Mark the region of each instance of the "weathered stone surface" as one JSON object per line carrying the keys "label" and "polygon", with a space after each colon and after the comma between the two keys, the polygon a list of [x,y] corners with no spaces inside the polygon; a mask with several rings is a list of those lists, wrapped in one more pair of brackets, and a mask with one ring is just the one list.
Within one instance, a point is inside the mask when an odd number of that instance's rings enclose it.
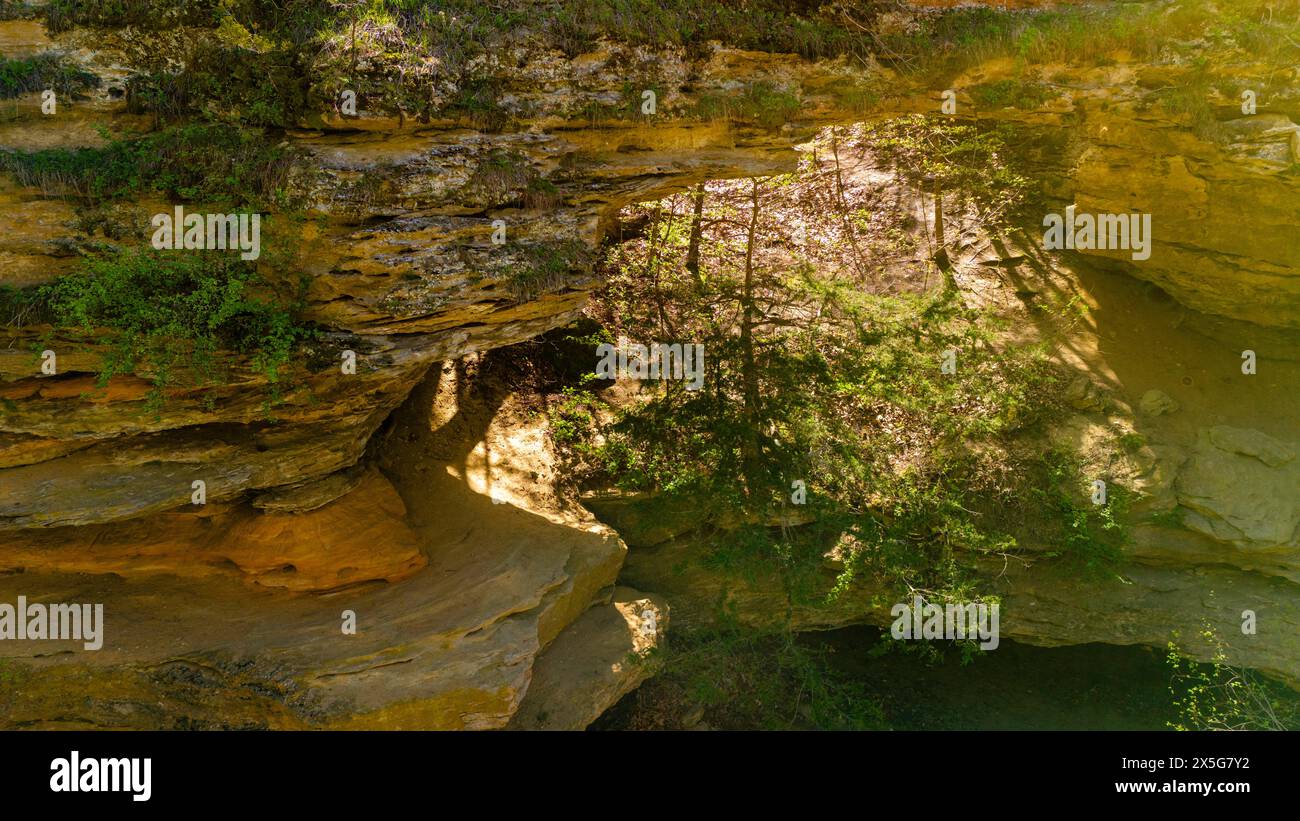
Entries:
{"label": "weathered stone surface", "polygon": [[[1132,265],[1132,274],[1153,281],[1189,307],[1270,326],[1300,327],[1300,245],[1294,241],[1296,223],[1300,222],[1300,190],[1293,178],[1274,175],[1252,163],[1234,161],[1219,145],[1192,137],[1178,122],[1160,122],[1113,104],[1104,112],[1090,107],[1088,116],[1093,125],[1073,172],[1074,199],[1080,212],[1152,215],[1152,257]],[[1132,259],[1130,250],[1090,252],[1118,259]],[[1240,228],[1243,214],[1250,214],[1250,231]]]}
{"label": "weathered stone surface", "polygon": [[[11,463],[0,482],[0,530],[99,523],[164,511],[190,502],[194,481],[205,481],[208,501],[231,500],[249,490],[301,484],[356,464],[371,434],[442,351],[456,348],[459,337],[446,334],[413,342],[409,339],[370,349],[358,344],[358,371],[353,377],[326,372],[310,376],[274,408],[274,419],[267,419],[265,386],[253,378],[217,389],[216,410],[209,410],[198,395],[175,396],[156,415],[144,407],[143,386],[135,383],[131,391],[134,401],[97,401],[93,380],[83,374],[26,378],[10,383],[9,391],[25,385],[36,390],[32,396],[14,402],[1,423],[13,436],[10,448],[0,439],[0,458]],[[59,360],[70,370],[84,367],[70,357]],[[72,443],[76,447],[58,448],[52,442]],[[124,393],[110,383],[109,392]]]}
{"label": "weathered stone surface", "polygon": [[[421,363],[520,342],[575,318],[595,280],[580,266],[523,301],[510,292],[509,273],[521,264],[520,247],[573,240],[594,249],[618,207],[686,188],[700,179],[774,173],[793,167],[792,145],[820,124],[859,117],[840,103],[845,87],[869,86],[893,92],[872,116],[930,109],[930,98],[883,68],[721,48],[693,57],[678,49],[602,43],[591,53],[575,56],[514,47],[503,73],[502,103],[514,121],[504,133],[486,134],[455,124],[366,109],[356,119],[324,114],[288,139],[306,153],[293,178],[324,222],[310,221],[295,241],[309,284],[307,318],[344,333],[362,334],[366,345],[395,351],[390,362],[372,362],[369,377],[343,381],[331,370],[308,379],[314,409],[290,406],[275,411],[284,426],[328,425],[362,445],[381,406],[400,398],[420,377]],[[1278,111],[1226,122],[1217,140],[1195,136],[1185,123],[1153,103],[1153,68],[1123,63],[1106,67],[1059,67],[1057,86],[1069,79],[1069,93],[1041,111],[965,111],[1062,130],[1068,143],[1055,160],[1060,196],[1073,198],[1082,210],[1153,212],[1157,239],[1153,258],[1132,268],[1194,306],[1266,324],[1295,325],[1300,301],[1292,236],[1300,201],[1291,178],[1229,159],[1243,145],[1283,143],[1295,135]],[[235,422],[243,428],[225,434],[240,451],[258,447],[263,385],[255,374],[238,372],[231,385],[200,392],[173,391],[160,415],[141,414],[142,384],[73,397],[99,362],[92,345],[67,340],[56,343],[67,386],[37,388],[33,360],[21,345],[0,351],[1,388],[9,398],[0,431],[59,440],[129,436]],[[203,32],[118,32],[93,36],[75,30],[54,40],[106,81],[88,103],[68,106],[69,117],[121,118],[123,103],[111,97],[141,53],[170,54]],[[7,283],[48,280],[72,261],[59,243],[75,236],[67,206],[9,185],[10,217]],[[12,489],[0,522],[9,528],[87,522],[150,513],[184,501],[174,488],[186,470],[141,476],[103,467],[100,480],[142,485],[145,504],[124,504],[93,492],[104,518],[87,508],[61,513]],[[776,130],[726,118],[706,123],[689,113],[697,98],[757,81],[788,90],[802,100],[796,121]],[[240,455],[238,470],[218,470],[218,497],[310,482],[356,462],[356,446],[316,466],[285,455],[283,471],[256,466],[256,454]],[[664,89],[653,124],[617,113],[630,75]],[[995,61],[954,80],[958,89],[1000,79],[1011,68]],[[553,202],[531,204],[524,195],[527,179],[545,179],[557,189]],[[219,447],[207,455],[186,451],[198,473],[229,455]],[[35,126],[10,136],[14,148],[39,148]],[[491,226],[499,218],[509,226],[506,247],[491,244]],[[1231,230],[1236,214],[1252,213],[1253,232]],[[174,444],[167,440],[149,457],[164,465]],[[59,452],[24,444],[24,459]],[[593,122],[591,104],[607,106],[604,118]],[[1089,392],[1076,400],[1092,408],[1098,398]],[[490,176],[506,156],[509,173]],[[373,408],[367,401],[375,389],[385,395]],[[10,484],[34,487],[24,474]],[[133,440],[123,450],[156,445]],[[284,440],[306,441],[306,430]]]}
{"label": "weathered stone surface", "polygon": [[[219,557],[215,547],[183,564],[156,562],[135,547],[150,534],[166,535],[167,520],[151,517],[116,526],[134,529],[105,547],[96,575],[61,576],[35,568],[0,577],[0,600],[89,601],[105,604],[105,649],[88,653],[73,643],[33,641],[0,643],[8,675],[0,678],[0,725],[7,727],[157,727],[202,726],[479,729],[505,726],[526,694],[536,656],[612,586],[627,549],[612,531],[563,501],[554,488],[553,454],[543,448],[542,423],[505,388],[481,389],[473,366],[463,362],[436,368],[409,400],[380,447],[380,460],[397,478],[427,565],[378,584],[354,583],[384,577],[367,568],[404,548],[402,509],[385,480],[373,473],[341,499],[307,513],[238,513],[228,533],[256,586],[286,585],[294,574],[277,572],[276,561],[302,562],[313,575],[330,582],[311,589],[343,588],[328,595],[305,596],[257,590],[220,572],[198,573],[193,566]],[[340,631],[345,609],[356,614],[356,635]],[[207,526],[193,519],[188,528],[223,527],[223,514],[215,512]],[[68,552],[91,562],[98,544]],[[376,499],[367,488],[387,487]]]}
{"label": "weathered stone surface", "polygon": [[527,692],[509,726],[514,729],[582,730],[623,697],[654,674],[655,662],[651,652],[662,644],[669,617],[668,607],[662,600],[627,588],[616,588],[611,603],[592,607],[576,620],[537,660]]}
{"label": "weathered stone surface", "polygon": [[[23,661],[25,686],[0,688],[0,715],[9,726],[176,726],[177,722],[261,726],[500,727],[524,699],[534,658],[613,583],[624,555],[619,537],[544,491],[551,468],[536,425],[491,425],[499,406],[469,410],[447,397],[463,393],[462,367],[435,364],[518,342],[573,319],[596,282],[581,265],[526,300],[511,292],[509,270],[523,260],[516,245],[576,240],[592,250],[622,205],[679,191],[701,179],[776,173],[793,167],[792,146],[821,124],[861,118],[841,107],[836,94],[861,82],[893,94],[872,116],[934,110],[934,94],[879,68],[715,48],[708,54],[605,43],[584,56],[516,47],[501,57],[510,77],[500,104],[514,120],[505,134],[375,109],[353,119],[322,112],[285,137],[307,155],[293,177],[317,216],[295,240],[309,285],[307,317],[331,330],[330,343],[267,422],[264,379],[237,366],[229,384],[206,391],[172,390],[157,415],[144,410],[149,373],[92,385],[101,353],[85,339],[55,339],[60,375],[41,378],[29,347],[46,329],[26,328],[0,341],[0,528],[15,575],[0,577],[0,593],[109,604],[111,643],[102,653],[59,656],[16,643],[0,649]],[[1213,136],[1159,107],[1155,90],[1179,85],[1186,66],[1140,66],[1124,58],[1113,66],[1050,66],[1054,95],[1037,110],[977,111],[965,87],[1011,75],[1011,60],[979,67],[956,81],[964,113],[1044,128],[1061,136],[1060,151],[1044,158],[1051,196],[1087,211],[1153,214],[1153,258],[1123,270],[1156,283],[1189,307],[1279,328],[1300,328],[1299,200],[1295,174],[1279,173],[1298,157],[1295,100],[1271,100],[1277,110],[1244,120],[1223,100]],[[995,575],[1007,598],[1007,634],[1030,642],[1127,641],[1161,644],[1178,628],[1193,650],[1202,616],[1223,627],[1246,606],[1269,616],[1252,642],[1225,628],[1233,659],[1297,679],[1295,581],[1295,463],[1286,445],[1221,431],[1194,443],[1182,427],[1259,423],[1221,417],[1241,410],[1198,386],[1177,394],[1185,406],[1152,449],[1143,502],[1200,530],[1144,529],[1126,585],[1092,590],[1041,563]],[[61,108],[59,129],[46,128],[34,95],[16,101],[14,118],[0,124],[0,147],[26,150],[100,144],[97,124],[128,132],[149,126],[117,101],[134,53],[172,54],[191,31],[72,33],[55,39],[106,81],[86,102]],[[628,579],[673,598],[687,622],[730,600],[746,619],[814,628],[879,617],[871,603],[848,596],[826,609],[786,603],[779,586],[679,571],[682,528],[663,513],[643,516],[657,547],[634,554]],[[69,205],[6,181],[0,194],[0,284],[32,285],[65,273],[75,261],[78,234]],[[696,97],[759,81],[782,87],[800,98],[799,119],[779,129],[685,116]],[[429,566],[412,563],[405,523],[370,480],[330,502],[368,446],[398,485]],[[656,121],[590,116],[591,105],[617,107],[631,78],[665,87]],[[559,192],[554,202],[528,202],[517,179],[490,186],[481,172],[503,154]],[[1095,360],[1074,401],[1094,417],[1108,410],[1116,375]],[[47,47],[25,22],[0,24],[0,51]],[[251,590],[237,578],[299,591],[342,590],[324,598]],[[362,354],[357,376],[341,378],[336,353],[348,346]],[[197,479],[209,483],[207,516],[185,510]],[[358,636],[339,635],[339,612],[349,607],[359,614]],[[358,500],[391,523],[351,525]],[[505,220],[512,243],[504,250],[489,242],[493,219]],[[251,495],[283,513],[255,514],[241,500]],[[358,560],[355,535],[375,542],[374,555]],[[189,565],[171,548],[201,544]],[[407,399],[432,366],[438,378]],[[406,399],[407,406],[386,430],[379,426]],[[454,90],[430,86],[442,105]],[[270,680],[275,694],[248,695]],[[1126,384],[1163,384],[1147,374]],[[1235,228],[1248,212],[1252,231]]]}
{"label": "weathered stone surface", "polygon": [[42,572],[104,574],[128,577],[168,574],[189,578],[234,575],[258,586],[300,591],[325,591],[376,580],[394,581],[411,575],[427,564],[416,535],[405,523],[405,507],[390,482],[372,470],[358,477],[358,484],[343,496],[310,512],[263,514],[241,505],[212,505],[111,524],[17,532],[0,536],[0,572],[17,572],[38,567]]}
{"label": "weathered stone surface", "polygon": [[1176,412],[1180,407],[1177,401],[1173,399],[1167,394],[1157,389],[1151,389],[1144,393],[1139,402],[1141,412],[1149,416],[1159,416],[1163,414]]}
{"label": "weathered stone surface", "polygon": [[251,503],[256,509],[273,512],[303,512],[317,509],[352,491],[365,478],[365,472],[355,467],[297,487],[280,488],[254,497]]}
{"label": "weathered stone surface", "polygon": [[1242,550],[1284,554],[1300,570],[1300,540],[1300,462],[1296,462],[1294,447],[1257,431],[1217,425],[1201,433],[1188,465],[1181,471],[1176,485],[1179,503],[1190,510],[1183,522],[1189,527]]}

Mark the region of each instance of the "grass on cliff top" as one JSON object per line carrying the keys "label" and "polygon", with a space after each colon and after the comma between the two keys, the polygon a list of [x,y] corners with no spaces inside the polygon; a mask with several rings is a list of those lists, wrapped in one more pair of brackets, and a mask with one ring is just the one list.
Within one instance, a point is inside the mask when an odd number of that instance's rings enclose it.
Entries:
{"label": "grass on cliff top", "polygon": [[378,28],[397,53],[423,47],[443,60],[456,63],[511,32],[542,37],[545,43],[573,54],[591,49],[600,38],[644,45],[702,47],[715,40],[739,48],[796,54],[815,59],[842,55],[881,56],[913,62],[935,53],[970,64],[1010,53],[1033,62],[1094,58],[1120,47],[1140,56],[1153,57],[1170,38],[1237,36],[1245,48],[1275,44],[1277,32],[1300,29],[1300,0],[1237,0],[1230,4],[1211,4],[1206,0],[1074,5],[1045,9],[1011,10],[971,4],[950,9],[913,10],[909,22],[880,26],[880,4],[859,1],[794,3],[769,0],[706,3],[699,0],[453,0],[357,0],[345,4],[323,0],[52,0],[45,10],[47,25],[56,32],[77,26],[167,28],[183,25],[215,28],[230,20],[268,42],[283,40],[301,45],[316,38],[350,38]]}
{"label": "grass on cliff top", "polygon": [[20,0],[0,0],[0,20],[34,19],[43,16],[45,8]]}
{"label": "grass on cliff top", "polygon": [[[46,9],[47,25],[57,32],[77,25],[171,30],[180,25],[212,29],[214,37],[197,41],[183,68],[156,64],[131,79],[127,94],[137,110],[152,110],[162,118],[193,117],[258,125],[292,125],[307,113],[329,107],[339,88],[350,87],[375,107],[412,116],[464,115],[481,128],[495,131],[509,118],[497,103],[510,81],[509,68],[492,68],[478,58],[503,54],[507,45],[555,48],[571,56],[596,49],[602,39],[652,48],[681,47],[697,58],[706,57],[713,41],[741,49],[798,54],[811,60],[844,56],[865,64],[875,60],[935,84],[989,58],[1010,57],[1022,65],[1054,63],[1101,64],[1124,52],[1140,60],[1165,59],[1190,42],[1231,54],[1234,49],[1270,65],[1290,65],[1300,53],[1300,0],[1240,0],[1220,10],[1206,0],[1069,6],[1019,11],[979,6],[908,11],[902,24],[882,15],[877,3],[793,3],[764,0],[713,3],[694,0],[472,0],[358,0],[344,4],[317,0],[54,0]],[[451,102],[434,103],[428,89],[451,86]]]}
{"label": "grass on cliff top", "polygon": [[96,75],[86,72],[71,64],[62,56],[52,53],[42,53],[30,57],[15,59],[0,57],[0,98],[8,99],[51,88],[64,98],[85,90],[99,87],[100,81]]}
{"label": "grass on cliff top", "polygon": [[0,151],[0,170],[10,172],[20,184],[37,186],[51,194],[76,196],[94,202],[154,193],[187,202],[201,202],[221,206],[258,208],[288,204],[287,178],[295,156],[291,148],[273,142],[257,131],[218,125],[191,124],[140,136],[115,139],[101,148],[49,149],[32,152]]}

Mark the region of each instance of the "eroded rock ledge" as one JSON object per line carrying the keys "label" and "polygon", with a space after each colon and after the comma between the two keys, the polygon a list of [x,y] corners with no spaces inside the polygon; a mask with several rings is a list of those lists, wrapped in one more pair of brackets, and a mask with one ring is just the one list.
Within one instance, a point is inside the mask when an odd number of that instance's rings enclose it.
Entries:
{"label": "eroded rock ledge", "polygon": [[[247,369],[204,396],[174,390],[158,415],[144,410],[148,374],[92,384],[102,357],[92,340],[59,339],[60,375],[43,377],[29,348],[45,329],[25,328],[0,353],[0,592],[0,601],[36,593],[50,601],[105,601],[109,642],[104,653],[61,655],[62,648],[0,645],[17,672],[0,692],[6,726],[277,726],[495,727],[553,722],[578,727],[592,712],[518,709],[553,698],[544,689],[527,696],[531,675],[554,682],[542,652],[621,651],[615,614],[634,594],[611,594],[626,550],[617,536],[574,508],[535,490],[548,465],[531,463],[515,436],[541,440],[539,429],[462,408],[464,358],[531,338],[574,318],[595,281],[580,267],[526,299],[511,293],[506,270],[520,262],[520,248],[572,241],[594,250],[618,208],[713,178],[769,174],[791,168],[794,145],[822,124],[936,109],[938,92],[884,69],[714,47],[704,56],[606,43],[576,58],[547,50],[516,53],[511,125],[505,133],[484,133],[463,122],[421,122],[375,110],[347,120],[325,110],[282,136],[303,153],[293,179],[316,216],[296,240],[310,281],[308,315],[330,334],[297,369],[298,384],[267,419],[263,378]],[[963,113],[1059,132],[1058,151],[1042,160],[1062,181],[1047,194],[1086,210],[1153,213],[1156,247],[1151,263],[1126,267],[1195,309],[1278,328],[1300,328],[1300,195],[1292,167],[1300,156],[1300,98],[1293,89],[1269,99],[1265,114],[1241,116],[1228,96],[1214,101],[1221,128],[1210,138],[1155,104],[1155,92],[1187,67],[1120,62],[1107,67],[1043,66],[1055,94],[1035,109],[981,109],[966,89],[1009,77],[1011,65],[991,62],[953,80]],[[1233,471],[1259,474],[1258,457],[1209,435],[1171,489],[1202,536],[1257,552],[1249,561],[1156,540],[1128,589],[1085,595],[1068,576],[1016,570],[1003,577],[1008,601],[1028,604],[1004,624],[1010,636],[1042,644],[1096,641],[1160,643],[1200,611],[1226,617],[1246,598],[1272,610],[1276,626],[1237,660],[1298,680],[1300,617],[1294,607],[1294,511],[1269,475],[1258,507],[1222,487]],[[80,30],[49,38],[29,21],[0,22],[3,48],[63,48],[103,79],[102,92],[66,109],[61,129],[47,129],[33,97],[17,100],[14,118],[0,125],[0,148],[96,145],[95,125],[146,127],[111,92],[130,71],[130,56],[118,39]],[[77,248],[71,206],[6,180],[0,186],[0,257],[6,283],[43,283],[71,269]],[[780,127],[686,116],[694,97],[758,81],[791,90],[801,110]],[[636,552],[624,580],[668,597],[689,624],[695,600],[716,591],[701,577],[679,604],[667,546]],[[586,112],[622,99],[629,74],[669,86],[655,121]],[[880,104],[868,113],[845,108],[838,92],[855,83],[883,90]],[[636,680],[601,668],[582,690],[613,699]],[[549,181],[557,195],[541,205],[524,198],[524,178]],[[516,181],[494,182],[487,172],[505,154],[522,170]],[[773,604],[769,591],[729,590],[757,614]],[[347,347],[362,355],[356,376],[339,375],[336,354]],[[871,618],[863,600],[816,626]],[[206,481],[210,508],[190,509],[191,482]],[[512,243],[500,250],[490,240],[493,220],[506,220]],[[1296,461],[1265,465],[1293,488]],[[358,635],[340,634],[340,612],[358,613]],[[611,639],[562,640],[567,625]],[[1249,235],[1233,228],[1247,211],[1258,229]],[[423,445],[426,462],[402,458]]]}
{"label": "eroded rock ledge", "polygon": [[[626,657],[656,646],[668,621],[666,605],[613,586],[627,550],[616,534],[555,494],[544,435],[521,400],[500,385],[483,388],[464,360],[438,367],[411,397],[374,456],[404,491],[405,503],[378,468],[367,469],[354,489],[317,509],[295,513],[258,513],[247,507],[215,506],[201,515],[177,512],[110,525],[42,530],[28,545],[6,547],[0,600],[104,603],[104,650],[84,653],[77,642],[7,641],[1,644],[0,710],[5,728],[327,727],[401,729],[482,729],[505,726],[516,713],[549,646],[565,657],[583,657],[589,677],[572,682],[552,663],[540,701],[582,696],[583,712],[565,716],[565,726],[580,728],[650,672]],[[643,611],[653,609],[660,626],[642,630]],[[356,634],[343,633],[345,610],[355,615]],[[622,636],[610,629],[612,617],[624,625]]]}

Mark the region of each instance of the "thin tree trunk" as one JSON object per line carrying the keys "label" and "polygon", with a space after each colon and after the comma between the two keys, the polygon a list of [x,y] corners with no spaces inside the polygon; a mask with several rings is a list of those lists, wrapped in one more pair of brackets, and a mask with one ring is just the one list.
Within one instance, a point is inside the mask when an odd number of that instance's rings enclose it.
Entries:
{"label": "thin tree trunk", "polygon": [[855,230],[849,218],[847,201],[845,196],[840,161],[838,142],[837,128],[831,127],[832,149],[835,168],[836,196],[837,208],[843,227],[844,234],[850,243],[854,266],[860,279],[868,278],[863,264],[862,255],[857,243]]}
{"label": "thin tree trunk", "polygon": [[696,279],[700,286],[704,285],[703,279],[700,275],[700,246],[702,230],[702,218],[705,195],[705,187],[702,181],[693,192],[693,211],[685,266]]}
{"label": "thin tree trunk", "polygon": [[754,254],[759,214],[759,183],[756,178],[752,181],[751,198],[751,216],[747,230],[742,301],[741,338],[742,360],[742,386],[747,435],[742,456],[747,491],[752,498],[756,490],[759,471],[759,458],[758,419],[759,391],[753,332],[756,319],[754,268]]}
{"label": "thin tree trunk", "polygon": [[946,247],[944,228],[942,204],[942,192],[937,182],[934,187],[933,196],[934,226],[937,250],[936,254],[941,255],[945,253]]}

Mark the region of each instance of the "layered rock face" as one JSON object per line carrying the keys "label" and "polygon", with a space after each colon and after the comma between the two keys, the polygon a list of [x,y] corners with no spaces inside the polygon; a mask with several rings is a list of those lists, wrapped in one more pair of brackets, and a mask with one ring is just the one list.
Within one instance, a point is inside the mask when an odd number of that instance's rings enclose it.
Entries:
{"label": "layered rock face", "polygon": [[[315,726],[401,728],[503,727],[517,713],[537,666],[539,686],[517,726],[579,729],[651,672],[633,660],[658,643],[669,620],[664,602],[613,588],[625,551],[620,539],[585,512],[546,494],[549,446],[538,424],[517,419],[506,396],[486,399],[466,365],[481,352],[519,342],[573,320],[592,285],[589,257],[618,207],[710,177],[771,173],[789,167],[795,134],[721,122],[666,124],[608,115],[594,123],[586,109],[621,99],[629,64],[702,75],[711,88],[752,67],[796,86],[853,74],[844,67],[723,51],[708,65],[613,44],[574,60],[546,50],[518,55],[516,118],[507,132],[483,133],[462,122],[420,122],[364,109],[352,118],[325,110],[285,136],[300,156],[290,176],[312,219],[276,234],[308,279],[306,319],[325,327],[270,410],[265,378],[241,361],[224,384],[199,391],[168,388],[161,408],[148,407],[149,373],[95,382],[106,356],[93,337],[51,338],[43,327],[15,325],[1,353],[0,552],[6,572],[4,598],[105,603],[105,651],[61,657],[18,641],[0,647],[15,666],[3,696],[7,727]],[[20,100],[18,117],[0,128],[0,148],[22,150],[99,144],[94,124],[129,130],[149,124],[125,110],[121,86],[142,46],[135,34],[72,30],[52,39],[29,21],[0,24],[13,40],[34,35],[32,50],[61,49],[102,80],[99,89],[65,108],[56,139],[35,95]],[[5,184],[5,283],[29,287],[72,270],[79,238],[73,206],[39,190]],[[559,271],[519,289],[510,278],[549,261],[546,254],[561,254]],[[57,352],[57,373],[42,373],[37,347]],[[169,210],[171,203],[141,201],[136,216]],[[341,373],[339,355],[357,353],[356,374]],[[546,196],[533,203],[526,188],[539,180]],[[374,436],[391,416],[382,445]]]}
{"label": "layered rock face", "polygon": [[[313,219],[280,232],[309,280],[306,315],[326,332],[294,367],[292,386],[268,413],[265,377],[241,362],[227,383],[201,392],[171,389],[158,412],[145,408],[149,373],[94,383],[105,354],[92,339],[48,338],[42,326],[7,329],[0,366],[0,601],[105,602],[107,640],[101,652],[60,655],[30,641],[0,644],[15,671],[0,691],[7,726],[581,727],[649,672],[627,661],[662,637],[664,601],[689,614],[725,584],[700,577],[687,587],[651,561],[662,547],[635,555],[625,581],[651,593],[614,590],[626,549],[616,534],[552,493],[544,431],[510,392],[475,377],[476,357],[570,322],[594,285],[589,259],[621,206],[678,191],[703,179],[771,174],[794,166],[793,146],[819,126],[868,116],[845,105],[843,90],[864,85],[885,93],[870,117],[937,109],[938,93],[878,67],[712,47],[707,55],[606,43],[576,57],[539,47],[505,55],[507,125],[488,132],[467,119],[411,120],[374,97],[353,117],[324,107],[282,137],[301,153],[290,177]],[[1282,93],[1205,137],[1153,103],[1163,68],[1120,64],[1097,70],[1057,66],[1060,94],[1035,110],[980,107],[963,88],[1007,77],[1009,65],[989,64],[958,79],[960,112],[1061,131],[1048,194],[1083,210],[1152,213],[1155,249],[1149,261],[1124,266],[1194,309],[1275,329],[1300,328],[1296,104]],[[1264,642],[1231,644],[1237,660],[1300,680],[1295,599],[1298,512],[1291,410],[1271,422],[1212,408],[1227,397],[1161,383],[1146,371],[1119,376],[1127,391],[1161,387],[1184,405],[1166,421],[1184,467],[1161,480],[1186,529],[1142,539],[1134,588],[1086,596],[1064,575],[1025,570],[1007,576],[1008,596],[1024,602],[1007,635],[1044,643],[1105,641],[1162,643],[1172,627],[1193,633],[1213,587],[1217,618],[1250,599],[1278,617]],[[123,81],[150,35],[75,30],[52,36],[33,20],[0,22],[0,49],[7,57],[60,48],[103,82],[49,120],[36,93],[20,97],[0,130],[0,149],[98,145],[97,124],[128,131],[149,125],[121,101]],[[7,179],[0,186],[0,283],[26,286],[49,281],[74,267],[80,241],[71,204]],[[689,114],[698,98],[760,83],[787,90],[800,104],[788,123],[764,125],[741,116],[706,119]],[[655,116],[621,110],[627,93],[652,84],[661,91]],[[801,624],[820,627],[868,618],[861,599]],[[785,612],[767,592],[754,596],[754,613]],[[1246,340],[1267,363],[1293,355]],[[58,353],[57,374],[41,373],[43,347]],[[358,353],[356,374],[339,371],[342,350]],[[344,610],[356,615],[356,634],[341,631]],[[192,505],[195,481],[205,484],[206,505]],[[138,203],[145,216],[168,204]],[[1255,230],[1237,229],[1245,212]]]}
{"label": "layered rock face", "polygon": [[[556,726],[579,729],[652,669],[635,662],[660,640],[668,618],[665,604],[613,586],[627,550],[617,535],[556,495],[544,433],[522,400],[463,360],[438,367],[410,396],[396,422],[373,447],[373,460],[402,487],[404,500],[380,471],[370,467],[341,497],[304,512],[258,511],[249,504],[221,506],[200,514],[178,512],[107,525],[48,529],[7,546],[0,601],[103,603],[103,649],[87,653],[77,641],[6,641],[1,699],[6,727],[319,727],[402,729],[482,729],[505,726],[516,714],[549,645],[567,662],[543,668],[547,698],[585,706]],[[575,680],[569,673],[573,664],[588,672]]]}
{"label": "layered rock face", "polygon": [[[206,481],[208,501],[224,501],[255,491],[304,485],[355,464],[371,434],[434,363],[528,339],[576,318],[592,285],[589,262],[564,255],[568,243],[593,252],[611,215],[629,202],[663,195],[700,179],[772,173],[790,167],[795,134],[716,124],[653,125],[644,121],[599,124],[560,115],[623,86],[620,73],[629,60],[654,58],[612,45],[607,52],[561,63],[539,58],[517,82],[547,104],[534,120],[518,122],[519,132],[489,135],[453,126],[413,132],[396,117],[328,121],[334,130],[301,131],[288,137],[303,153],[293,178],[318,220],[279,239],[297,249],[296,264],[310,277],[305,318],[330,330],[296,367],[298,380],[268,414],[264,376],[238,367],[228,384],[200,392],[171,389],[158,412],[145,411],[148,380],[121,376],[99,389],[90,375],[101,367],[104,352],[85,340],[44,341],[58,354],[58,375],[44,375],[32,350],[41,328],[18,329],[15,343],[0,352],[1,397],[6,401],[0,460],[7,472],[0,502],[0,530],[92,524],[168,510],[189,500],[193,480]],[[10,248],[23,285],[48,280],[68,270],[59,249],[73,243],[72,212],[56,209],[41,221],[46,231]],[[826,83],[847,69],[725,53],[701,69],[676,56],[676,71],[703,70],[714,84],[747,67],[792,83]],[[511,290],[510,276],[538,265],[537,254],[556,254],[561,274],[522,294]],[[27,127],[0,136],[0,148],[31,149],[40,121],[35,110]],[[545,179],[557,190],[544,207],[527,207],[526,186]],[[15,191],[15,213],[46,207],[39,190]],[[341,375],[338,356],[345,349],[358,353],[357,374]],[[86,56],[90,68],[126,57],[99,53]],[[98,102],[102,121],[117,124],[114,104]],[[142,213],[169,209],[158,203],[142,205]],[[504,244],[493,243],[496,225],[503,225]],[[9,236],[24,234],[21,221]]]}

